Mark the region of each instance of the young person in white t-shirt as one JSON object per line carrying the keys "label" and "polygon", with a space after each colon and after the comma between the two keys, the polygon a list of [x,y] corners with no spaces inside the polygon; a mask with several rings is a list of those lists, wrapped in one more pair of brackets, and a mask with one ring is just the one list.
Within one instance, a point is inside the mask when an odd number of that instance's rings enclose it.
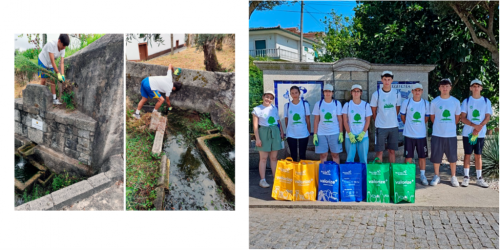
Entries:
{"label": "young person in white t-shirt", "polygon": [[384,71],[381,76],[381,79],[383,84],[382,88],[374,92],[371,99],[370,104],[372,108],[372,116],[375,123],[376,130],[375,133],[376,136],[375,145],[376,156],[381,160],[385,149],[385,143],[387,139],[387,149],[389,156],[389,163],[395,163],[395,152],[398,148],[398,139],[399,133],[397,116],[402,102],[401,95],[399,91],[395,89],[392,89],[392,85],[394,74],[390,71]]}
{"label": "young person in white t-shirt", "polygon": [[167,76],[151,76],[146,78],[141,81],[141,90],[140,88],[142,98],[138,105],[137,109],[133,115],[136,119],[140,119],[140,111],[145,103],[149,98],[158,99],[153,112],[157,112],[165,100],[161,94],[161,93],[165,93],[168,110],[172,110],[172,109],[169,97],[172,91],[177,91],[181,89],[182,85],[180,82],[173,82],[172,71],[173,67],[170,63],[167,72]]}
{"label": "young person in white t-shirt", "polygon": [[360,162],[367,164],[367,157],[369,145],[368,129],[370,124],[370,120],[372,115],[372,111],[369,104],[361,99],[362,91],[362,86],[356,84],[351,87],[351,92],[352,100],[345,103],[342,110],[344,127],[346,133],[345,148],[346,146],[347,157],[346,162],[354,162],[355,156],[357,151]]}
{"label": "young person in white t-shirt", "polygon": [[315,116],[314,123],[314,136],[315,152],[320,155],[320,159],[321,163],[325,162],[328,156],[328,152],[330,149],[333,161],[340,164],[339,152],[342,152],[343,133],[342,110],[342,104],[333,98],[334,91],[332,84],[326,84],[323,89],[324,98],[316,103],[313,110],[313,115]]}
{"label": "young person in white t-shirt", "polygon": [[[300,99],[300,89],[296,86],[292,86],[290,89],[290,96],[292,97],[292,101],[284,105],[284,116],[285,118],[287,142],[289,147],[291,156],[294,161],[306,160],[306,154],[307,146],[309,139],[311,129],[310,120],[310,107],[308,102]],[[297,155],[297,145],[299,148],[299,155]]]}
{"label": "young person in white t-shirt", "polygon": [[264,92],[263,99],[263,103],[253,109],[252,113],[253,117],[253,127],[256,140],[256,148],[259,152],[259,172],[261,180],[260,180],[259,185],[263,188],[268,188],[270,185],[266,182],[265,175],[268,156],[270,159],[270,166],[274,177],[277,164],[277,158],[278,150],[282,149],[282,145],[281,142],[284,137],[283,129],[280,122],[278,110],[272,103],[274,100],[274,94],[271,90]]}
{"label": "young person in white t-shirt", "polygon": [[458,187],[459,185],[456,175],[457,147],[457,141],[456,126],[460,120],[459,116],[461,112],[460,103],[456,98],[450,95],[452,84],[450,79],[442,79],[439,83],[440,96],[433,99],[430,106],[430,118],[433,125],[431,141],[431,155],[430,160],[434,166],[435,175],[430,183],[431,186],[435,186],[440,182],[439,171],[440,165],[444,154],[446,154],[447,159],[450,164],[452,178],[451,179],[451,183],[453,187]]}
{"label": "young person in white t-shirt", "polygon": [[482,177],[482,151],[484,144],[484,140],[486,133],[486,129],[485,125],[489,122],[492,112],[491,101],[485,97],[481,96],[482,86],[482,82],[476,79],[471,82],[470,87],[472,94],[473,95],[466,99],[462,102],[461,111],[461,120],[464,125],[462,134],[463,138],[463,144],[465,156],[464,159],[464,178],[461,186],[467,187],[469,183],[470,157],[473,152],[475,156],[475,164],[477,176],[476,185],[486,188],[489,186]]}
{"label": "young person in white t-shirt", "polygon": [[[58,80],[63,82],[65,81],[64,70],[64,62],[65,48],[69,45],[70,41],[68,34],[60,34],[58,40],[49,42],[44,46],[38,57],[38,65],[41,67],[53,72],[57,73]],[[62,104],[57,98],[56,91],[55,82],[50,82],[51,90],[53,97],[53,104],[57,105]],[[41,85],[46,85],[48,76],[39,71],[38,74],[41,79]],[[60,57],[60,69],[58,69],[55,60]]]}
{"label": "young person in white t-shirt", "polygon": [[404,129],[403,133],[405,142],[405,146],[404,146],[406,162],[411,163],[414,156],[415,148],[419,157],[418,163],[420,171],[420,177],[422,185],[428,185],[427,177],[426,179],[425,175],[426,159],[428,156],[427,140],[426,136],[427,134],[426,127],[430,114],[430,104],[425,100],[421,98],[423,91],[423,86],[418,83],[413,86],[412,91],[413,97],[403,101],[400,112],[402,121],[404,124]]}

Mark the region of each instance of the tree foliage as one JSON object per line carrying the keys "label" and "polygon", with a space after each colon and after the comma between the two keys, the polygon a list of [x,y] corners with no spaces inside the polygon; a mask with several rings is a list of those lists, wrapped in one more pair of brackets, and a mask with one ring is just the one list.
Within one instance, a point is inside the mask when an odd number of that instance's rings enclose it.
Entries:
{"label": "tree foliage", "polygon": [[282,5],[294,4],[298,1],[249,1],[249,20],[252,14],[255,10],[260,11],[272,10],[274,7]]}
{"label": "tree foliage", "polygon": [[299,114],[297,112],[295,115],[294,113],[293,120],[295,121],[299,121],[301,118]]}
{"label": "tree foliage", "polygon": [[126,34],[126,40],[127,44],[132,42],[132,40],[135,40],[140,41],[140,39],[150,45],[151,48],[153,44],[153,43],[157,43],[158,46],[164,44],[164,41],[160,34]]}

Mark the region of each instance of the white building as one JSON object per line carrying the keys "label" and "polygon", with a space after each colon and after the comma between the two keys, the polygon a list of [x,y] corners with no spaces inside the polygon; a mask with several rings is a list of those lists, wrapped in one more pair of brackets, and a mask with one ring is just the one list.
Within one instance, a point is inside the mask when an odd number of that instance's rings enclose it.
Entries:
{"label": "white building", "polygon": [[[249,39],[249,54],[254,57],[259,56],[266,56],[274,59],[293,62],[299,62],[300,31],[296,28],[282,28],[279,26],[276,27],[262,28],[250,28]],[[316,32],[303,33],[303,49],[302,47],[303,62],[314,62],[314,58],[318,56],[317,52],[314,51],[313,44],[319,44],[315,39]]]}
{"label": "white building", "polygon": [[[136,34],[136,39],[132,39],[132,41],[127,43],[126,48],[127,61],[142,61],[149,60],[156,57],[163,55],[170,52],[171,48],[171,34],[161,34],[161,38],[163,39],[163,44],[158,45],[158,43],[153,41],[151,45],[146,42],[144,42],[142,38],[138,38],[138,34]],[[179,48],[183,47],[185,44],[185,34],[173,34],[173,43],[174,51]]]}

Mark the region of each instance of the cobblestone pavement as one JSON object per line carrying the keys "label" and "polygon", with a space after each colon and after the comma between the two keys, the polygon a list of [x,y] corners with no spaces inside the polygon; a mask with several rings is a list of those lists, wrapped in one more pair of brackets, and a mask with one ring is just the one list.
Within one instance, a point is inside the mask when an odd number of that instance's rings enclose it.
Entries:
{"label": "cobblestone pavement", "polygon": [[262,208],[250,208],[250,240],[250,248],[315,248],[319,249],[328,248],[365,248],[384,249],[453,248],[480,248],[499,249],[499,213],[481,212],[445,211],[371,210],[310,209]]}

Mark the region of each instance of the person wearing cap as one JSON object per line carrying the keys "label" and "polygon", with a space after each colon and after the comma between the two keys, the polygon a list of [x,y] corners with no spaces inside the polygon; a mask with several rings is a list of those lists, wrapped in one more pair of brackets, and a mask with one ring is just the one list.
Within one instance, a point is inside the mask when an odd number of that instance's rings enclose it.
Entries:
{"label": "person wearing cap", "polygon": [[422,185],[428,185],[428,182],[425,176],[426,158],[428,157],[427,138],[426,139],[427,132],[426,127],[430,114],[429,110],[430,108],[428,101],[421,98],[423,91],[423,86],[419,83],[413,85],[412,92],[413,97],[403,101],[400,111],[401,119],[404,124],[404,128],[403,132],[404,138],[404,146],[406,162],[411,163],[414,156],[415,148],[419,157],[418,164],[420,171],[420,177]]}
{"label": "person wearing cap", "polygon": [[253,128],[255,133],[256,143],[256,148],[259,152],[259,172],[261,180],[260,180],[259,185],[264,188],[268,188],[270,185],[266,182],[265,175],[268,156],[270,159],[270,164],[273,176],[274,176],[277,163],[277,158],[278,150],[282,149],[281,141],[284,136],[279,118],[278,109],[271,104],[274,100],[274,92],[269,90],[263,94],[263,103],[253,109],[252,113],[253,117]]}
{"label": "person wearing cap", "polygon": [[430,183],[431,186],[435,186],[440,182],[439,171],[440,165],[442,162],[443,154],[446,154],[447,159],[450,164],[451,172],[451,183],[453,187],[458,187],[459,185],[456,175],[457,147],[457,141],[456,126],[459,121],[459,116],[461,112],[460,103],[456,98],[450,95],[452,84],[450,79],[442,79],[439,83],[440,96],[433,99],[430,105],[430,119],[433,124],[431,142],[431,154],[430,161],[433,163],[435,175]]}
{"label": "person wearing cap", "polygon": [[339,153],[343,151],[342,147],[343,137],[342,112],[342,107],[341,103],[333,98],[334,91],[332,84],[326,84],[323,89],[324,98],[316,103],[313,110],[314,120],[314,138],[315,152],[320,155],[320,159],[321,163],[326,162],[328,155],[328,151],[330,150],[333,160],[340,165]]}
{"label": "person wearing cap", "polygon": [[387,148],[389,156],[389,163],[395,163],[395,152],[398,148],[398,139],[399,133],[397,116],[402,102],[401,93],[396,89],[392,89],[392,85],[394,74],[390,71],[384,71],[381,76],[383,86],[372,94],[370,105],[372,109],[372,116],[375,123],[376,130],[375,131],[375,149],[377,158],[382,159],[383,153],[385,149],[385,143],[387,139]]}
{"label": "person wearing cap", "polygon": [[370,124],[370,120],[372,115],[372,111],[370,105],[361,99],[362,91],[362,86],[356,84],[351,87],[351,94],[352,98],[349,102],[345,103],[342,110],[343,118],[343,124],[345,129],[346,135],[345,145],[347,154],[346,162],[354,162],[356,151],[358,154],[359,162],[367,164],[367,157],[369,145],[368,129]]}
{"label": "person wearing cap", "polygon": [[[292,100],[284,105],[284,114],[286,127],[286,131],[287,141],[290,151],[291,156],[294,161],[306,160],[306,152],[310,134],[310,107],[308,102],[300,99],[300,89],[296,86],[292,86],[290,89],[290,95],[292,98]],[[297,155],[297,145],[299,149],[299,155]]]}
{"label": "person wearing cap", "polygon": [[470,156],[474,151],[475,159],[475,163],[477,178],[476,184],[481,187],[489,187],[482,177],[482,159],[481,157],[484,144],[484,140],[486,133],[486,129],[485,125],[489,122],[492,112],[491,102],[488,98],[481,96],[482,86],[482,82],[476,78],[475,80],[471,81],[470,88],[472,95],[462,102],[461,111],[461,120],[464,125],[462,133],[463,139],[463,144],[465,156],[464,159],[464,178],[461,186],[467,187],[469,183]]}

